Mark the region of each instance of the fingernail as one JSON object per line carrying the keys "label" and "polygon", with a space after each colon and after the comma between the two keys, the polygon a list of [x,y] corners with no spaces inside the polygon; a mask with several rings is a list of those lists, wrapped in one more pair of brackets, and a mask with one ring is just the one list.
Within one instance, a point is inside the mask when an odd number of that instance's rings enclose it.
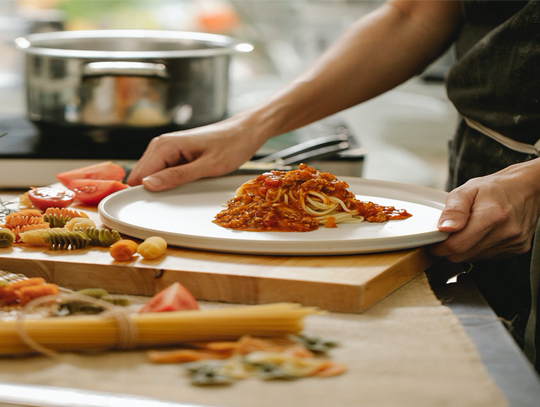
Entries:
{"label": "fingernail", "polygon": [[457,227],[457,222],[454,220],[445,220],[438,226],[442,227],[446,228],[446,227],[450,228]]}
{"label": "fingernail", "polygon": [[153,189],[155,189],[160,187],[163,185],[163,181],[159,178],[155,177],[146,177],[142,179],[143,184],[145,187],[149,187]]}

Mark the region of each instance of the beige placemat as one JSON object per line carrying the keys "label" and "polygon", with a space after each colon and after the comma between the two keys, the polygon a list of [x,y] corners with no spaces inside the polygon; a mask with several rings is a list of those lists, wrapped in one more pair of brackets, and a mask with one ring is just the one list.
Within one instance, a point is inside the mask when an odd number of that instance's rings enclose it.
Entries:
{"label": "beige placemat", "polygon": [[[153,365],[148,363],[142,351],[113,352],[101,355],[64,354],[56,360],[41,356],[26,358],[0,359],[0,381],[61,386],[154,397],[171,401],[195,403],[210,406],[244,407],[363,406],[415,406],[498,407],[507,405],[505,398],[485,369],[473,343],[449,308],[440,304],[431,290],[426,277],[422,274],[365,313],[360,315],[334,314],[307,317],[305,333],[339,341],[341,346],[331,352],[332,360],[346,363],[349,367],[348,373],[338,377],[321,379],[305,379],[289,382],[280,381],[264,382],[255,378],[241,381],[230,387],[201,388],[190,385],[179,365]],[[210,308],[224,305],[206,304]]]}

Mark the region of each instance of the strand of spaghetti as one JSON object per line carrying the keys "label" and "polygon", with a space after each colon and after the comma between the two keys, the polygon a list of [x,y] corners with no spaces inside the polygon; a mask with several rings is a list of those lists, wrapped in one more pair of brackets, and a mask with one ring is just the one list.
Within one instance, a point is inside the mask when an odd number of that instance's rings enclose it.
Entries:
{"label": "strand of spaghetti", "polygon": [[327,205],[330,204],[330,197],[326,194],[314,191],[308,191],[307,194],[319,197],[321,200],[323,205]]}
{"label": "strand of spaghetti", "polygon": [[304,209],[308,214],[315,217],[320,216],[324,216],[334,212],[337,206],[337,205],[332,206],[322,211],[313,210],[313,209],[306,205],[306,206]]}
{"label": "strand of spaghetti", "polygon": [[289,199],[290,193],[285,193],[283,196],[283,203],[286,205],[290,204],[289,203]]}
{"label": "strand of spaghetti", "polygon": [[[326,214],[334,210],[334,207],[330,208],[325,211],[319,212],[316,211],[311,209],[306,203],[304,199],[301,200],[302,209],[308,214],[314,216],[321,216]],[[309,199],[309,197],[306,198]]]}
{"label": "strand of spaghetti", "polygon": [[313,207],[312,210],[319,209],[320,209],[325,212],[337,208],[339,205],[336,203],[328,202],[328,204],[321,203],[314,200],[308,195],[306,197],[307,204],[308,203]]}
{"label": "strand of spaghetti", "polygon": [[312,207],[324,210],[328,209],[330,207],[336,207],[337,205],[338,204],[333,204],[330,202],[329,202],[326,204],[322,202],[318,202],[318,201],[314,199],[308,194],[306,197],[306,199],[310,204]]}
{"label": "strand of spaghetti", "polygon": [[292,202],[294,202],[298,201],[298,198],[296,194],[295,194],[293,190],[289,190],[287,195],[288,195]]}
{"label": "strand of spaghetti", "polygon": [[279,201],[284,192],[285,191],[281,188],[279,188],[276,195],[275,199],[274,199],[268,202],[270,203],[274,203]]}
{"label": "strand of spaghetti", "polygon": [[[348,208],[343,200],[339,198],[320,193],[315,192],[313,191],[309,191],[308,193],[319,197],[326,202],[330,203],[331,202],[335,204],[335,205],[331,206],[334,208],[339,205],[344,211],[349,212],[355,212],[355,210],[351,209]],[[329,204],[323,203],[320,204],[315,201],[311,200],[308,195],[309,202],[313,204],[312,205],[320,207],[321,209],[324,208],[328,207]]]}
{"label": "strand of spaghetti", "polygon": [[340,205],[344,211],[349,212],[353,212],[354,210],[348,208],[343,200],[339,198],[333,197],[329,197],[330,200]]}

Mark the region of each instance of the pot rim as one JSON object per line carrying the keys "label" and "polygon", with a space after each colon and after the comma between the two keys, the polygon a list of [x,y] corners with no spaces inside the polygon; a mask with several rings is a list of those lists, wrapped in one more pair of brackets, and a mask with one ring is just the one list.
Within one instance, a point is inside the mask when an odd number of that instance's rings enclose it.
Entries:
{"label": "pot rim", "polygon": [[[94,30],[62,31],[32,34],[14,39],[14,44],[18,49],[28,54],[55,57],[79,58],[84,59],[135,59],[170,58],[212,57],[219,55],[228,55],[238,52],[246,53],[253,50],[253,46],[247,42],[243,42],[228,36],[223,35],[199,32],[155,30],[129,30],[119,29],[117,30]],[[154,51],[107,51],[63,49],[57,45],[63,40],[94,39],[119,39],[117,38],[182,40],[204,43],[206,47],[201,49]]]}

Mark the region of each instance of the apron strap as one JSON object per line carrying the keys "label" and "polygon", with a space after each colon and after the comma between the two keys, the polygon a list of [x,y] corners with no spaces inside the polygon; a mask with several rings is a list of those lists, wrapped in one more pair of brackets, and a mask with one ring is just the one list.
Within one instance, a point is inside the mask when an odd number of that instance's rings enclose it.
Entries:
{"label": "apron strap", "polygon": [[[533,240],[532,249],[532,255],[530,267],[530,273],[531,305],[528,319],[525,330],[524,346],[523,350],[528,359],[535,365],[540,363],[540,353],[539,338],[537,336],[539,320],[540,288],[540,220],[539,220]],[[488,128],[485,126],[471,119],[464,117],[465,121],[469,127],[489,137],[512,150],[523,153],[540,156],[540,139],[533,145],[516,141]]]}
{"label": "apron strap", "polygon": [[503,145],[513,150],[518,152],[540,156],[540,139],[533,145],[520,142],[516,141],[488,128],[485,126],[471,119],[464,117],[464,119],[468,126],[493,139]]}

